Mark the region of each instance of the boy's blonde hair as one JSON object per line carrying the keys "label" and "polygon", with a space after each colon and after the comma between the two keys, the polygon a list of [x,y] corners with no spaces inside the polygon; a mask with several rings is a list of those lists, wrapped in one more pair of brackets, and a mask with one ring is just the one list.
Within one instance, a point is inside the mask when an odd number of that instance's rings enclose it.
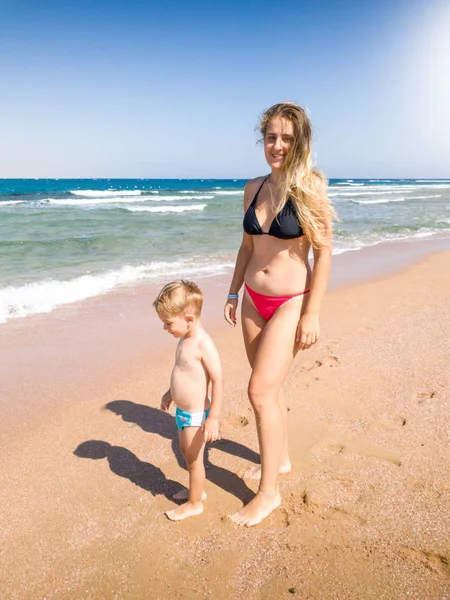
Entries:
{"label": "boy's blonde hair", "polygon": [[192,311],[195,317],[199,317],[201,313],[203,302],[203,295],[201,290],[194,282],[185,280],[179,280],[166,284],[153,303],[154,308],[159,315],[170,316],[176,316],[183,314],[187,311]]}

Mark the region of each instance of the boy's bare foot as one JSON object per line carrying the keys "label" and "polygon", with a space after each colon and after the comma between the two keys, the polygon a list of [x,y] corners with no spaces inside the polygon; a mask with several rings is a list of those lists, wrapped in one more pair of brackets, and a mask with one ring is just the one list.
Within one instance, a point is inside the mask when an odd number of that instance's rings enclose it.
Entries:
{"label": "boy's bare foot", "polygon": [[[172,498],[176,500],[188,500],[189,496],[189,491],[186,487],[173,495]],[[202,501],[206,500],[207,496],[206,492],[202,491]]]}
{"label": "boy's bare foot", "polygon": [[203,512],[203,505],[201,501],[195,504],[190,504],[188,501],[180,506],[175,509],[165,512],[165,514],[169,519],[173,521],[177,521],[185,519],[189,517],[196,516]]}
{"label": "boy's bare foot", "polygon": [[[257,480],[261,479],[261,465],[256,465],[244,472],[243,478],[251,479],[255,479]],[[290,472],[292,468],[291,462],[288,459],[286,462],[282,463],[279,470],[279,474],[286,474]]]}
{"label": "boy's bare foot", "polygon": [[237,524],[241,526],[251,527],[258,524],[271,514],[281,503],[281,497],[278,489],[273,492],[264,492],[259,490],[254,498],[238,512],[229,517]]}

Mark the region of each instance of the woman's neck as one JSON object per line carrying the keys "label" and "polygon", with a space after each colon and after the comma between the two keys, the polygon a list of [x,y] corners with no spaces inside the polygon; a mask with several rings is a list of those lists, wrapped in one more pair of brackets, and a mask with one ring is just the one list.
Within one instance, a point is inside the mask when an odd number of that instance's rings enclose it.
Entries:
{"label": "woman's neck", "polygon": [[273,169],[268,178],[269,183],[275,187],[279,187],[278,186],[281,182],[283,177],[281,171],[277,169]]}

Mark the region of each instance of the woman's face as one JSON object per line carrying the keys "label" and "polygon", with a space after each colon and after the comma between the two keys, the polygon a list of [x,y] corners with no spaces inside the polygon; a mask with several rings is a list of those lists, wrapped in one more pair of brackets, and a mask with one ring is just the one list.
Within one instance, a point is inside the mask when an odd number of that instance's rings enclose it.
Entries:
{"label": "woman's face", "polygon": [[287,155],[293,143],[294,137],[294,127],[292,122],[285,118],[281,117],[274,117],[267,125],[264,140],[264,150],[266,160],[271,169],[281,169],[285,161]]}

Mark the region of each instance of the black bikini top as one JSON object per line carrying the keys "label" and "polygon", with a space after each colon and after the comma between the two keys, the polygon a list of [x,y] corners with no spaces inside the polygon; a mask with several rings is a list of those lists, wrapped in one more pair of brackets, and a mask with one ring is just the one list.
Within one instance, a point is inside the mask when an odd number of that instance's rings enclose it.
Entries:
{"label": "black bikini top", "polygon": [[278,215],[273,219],[268,232],[264,232],[261,227],[256,215],[256,204],[259,193],[268,178],[267,176],[260,186],[252,202],[244,215],[243,226],[245,232],[250,235],[269,235],[281,239],[294,239],[304,235],[303,230],[298,221],[296,209],[289,197],[285,205]]}

